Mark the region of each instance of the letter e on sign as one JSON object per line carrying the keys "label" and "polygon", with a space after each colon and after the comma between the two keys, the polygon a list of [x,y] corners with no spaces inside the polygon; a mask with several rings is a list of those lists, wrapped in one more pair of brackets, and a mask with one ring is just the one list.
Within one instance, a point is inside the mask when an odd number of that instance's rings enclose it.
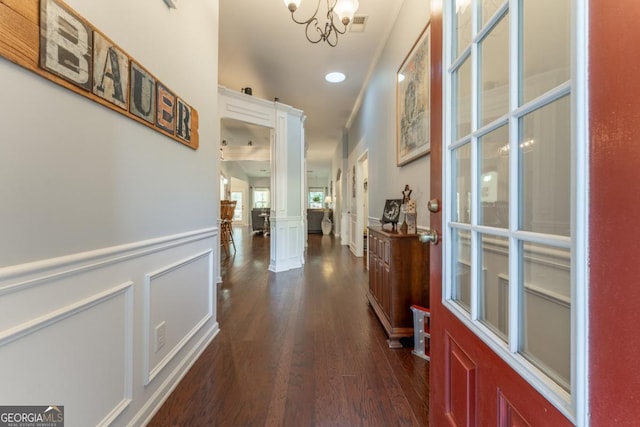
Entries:
{"label": "letter e on sign", "polygon": [[78,16],[70,11],[62,4],[55,0],[42,0],[40,8],[40,66],[77,86],[90,91],[91,87],[92,40],[92,32],[90,27]]}
{"label": "letter e on sign", "polygon": [[175,113],[176,96],[160,82],[157,82],[157,102],[156,123],[157,127],[174,135],[175,119],[174,121]]}

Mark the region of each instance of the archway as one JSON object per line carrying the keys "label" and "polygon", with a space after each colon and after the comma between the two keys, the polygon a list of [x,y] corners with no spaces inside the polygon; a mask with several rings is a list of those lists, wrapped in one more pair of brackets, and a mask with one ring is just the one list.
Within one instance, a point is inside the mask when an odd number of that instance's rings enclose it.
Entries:
{"label": "archway", "polygon": [[271,167],[270,182],[270,258],[269,271],[278,272],[302,267],[303,263],[305,234],[303,213],[304,209],[303,190],[304,176],[304,115],[302,111],[281,103],[264,100],[219,86],[219,120],[230,119],[270,129],[270,163]]}

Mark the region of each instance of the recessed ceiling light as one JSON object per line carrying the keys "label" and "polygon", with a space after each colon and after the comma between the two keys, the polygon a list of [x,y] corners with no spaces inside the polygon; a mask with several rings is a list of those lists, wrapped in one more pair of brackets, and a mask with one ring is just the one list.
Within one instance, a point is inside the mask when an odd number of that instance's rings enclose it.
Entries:
{"label": "recessed ceiling light", "polygon": [[340,72],[330,72],[332,73],[328,73],[325,77],[325,80],[331,83],[339,83],[345,80],[346,78],[345,74],[344,74]]}

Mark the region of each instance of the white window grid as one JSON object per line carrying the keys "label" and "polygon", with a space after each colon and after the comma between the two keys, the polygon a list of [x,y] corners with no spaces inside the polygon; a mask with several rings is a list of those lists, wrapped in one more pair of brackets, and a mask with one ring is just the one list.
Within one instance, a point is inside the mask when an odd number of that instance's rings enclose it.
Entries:
{"label": "white window grid", "polygon": [[[443,304],[529,383],[572,421],[580,425],[588,425],[588,373],[587,334],[588,326],[587,305],[588,297],[586,256],[588,252],[587,215],[587,140],[587,20],[588,8],[586,2],[571,0],[572,14],[572,68],[570,80],[519,106],[519,61],[510,60],[509,112],[483,127],[478,128],[478,45],[505,14],[509,13],[509,58],[519,58],[520,44],[512,42],[518,38],[520,9],[523,0],[507,0],[481,29],[479,15],[480,0],[469,0],[472,8],[472,42],[455,58],[453,41],[457,34],[455,24],[456,0],[445,0],[443,6],[443,52],[445,89],[443,123],[444,138],[443,167],[443,192],[445,199],[454,192],[455,150],[466,144],[471,145],[471,207],[478,207],[478,139],[503,125],[508,125],[510,150],[509,173],[509,230],[478,224],[478,214],[472,215],[470,224],[451,221],[455,200],[451,200],[444,210],[443,269]],[[517,152],[521,118],[565,96],[571,96],[572,135],[571,142],[572,159],[571,163],[571,237],[518,230],[518,178],[519,166]],[[521,286],[522,268],[519,262],[523,243],[537,243],[569,250],[571,257],[571,387],[569,393],[520,354],[522,292],[515,291],[514,286]],[[480,234],[490,234],[509,238],[509,277],[513,278],[509,295],[509,335],[507,344],[494,330],[479,321],[479,287],[474,285],[480,276],[478,262],[472,262],[471,308],[469,313],[453,299],[453,279],[452,262],[456,248],[451,242],[454,230],[466,230],[472,237],[471,260],[479,260]],[[454,72],[471,57],[471,133],[453,142],[454,95]]]}

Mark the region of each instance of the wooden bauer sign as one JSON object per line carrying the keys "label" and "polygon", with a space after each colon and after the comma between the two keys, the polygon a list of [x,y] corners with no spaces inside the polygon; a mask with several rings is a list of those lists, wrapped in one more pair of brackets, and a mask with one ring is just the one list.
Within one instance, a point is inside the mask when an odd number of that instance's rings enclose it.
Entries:
{"label": "wooden bauer sign", "polygon": [[106,36],[60,0],[0,0],[0,55],[19,65],[96,102],[149,127],[191,148],[197,149],[199,145],[197,111],[160,81]]}

